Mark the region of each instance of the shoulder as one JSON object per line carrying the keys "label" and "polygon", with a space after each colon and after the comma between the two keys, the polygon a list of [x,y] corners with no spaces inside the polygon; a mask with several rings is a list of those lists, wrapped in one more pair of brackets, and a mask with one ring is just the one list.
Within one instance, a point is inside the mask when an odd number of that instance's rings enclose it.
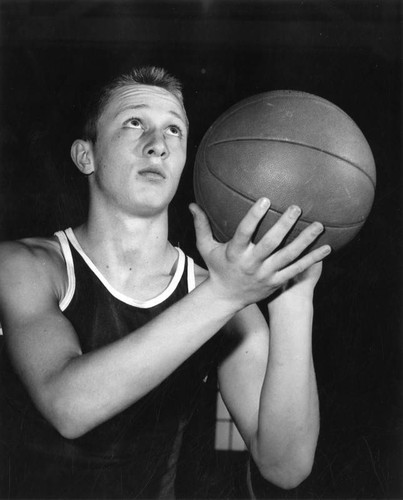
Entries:
{"label": "shoulder", "polygon": [[0,293],[11,286],[17,284],[21,286],[22,283],[42,285],[47,289],[52,290],[55,295],[62,294],[63,284],[66,274],[64,261],[58,241],[56,237],[44,238],[35,237],[12,241],[8,241],[0,243]]}
{"label": "shoulder", "polygon": [[0,243],[0,269],[2,270],[12,264],[13,268],[32,266],[35,268],[40,267],[42,268],[55,267],[59,264],[63,258],[61,254],[59,243],[55,237],[47,238],[41,238],[29,238],[12,241],[7,241]]}

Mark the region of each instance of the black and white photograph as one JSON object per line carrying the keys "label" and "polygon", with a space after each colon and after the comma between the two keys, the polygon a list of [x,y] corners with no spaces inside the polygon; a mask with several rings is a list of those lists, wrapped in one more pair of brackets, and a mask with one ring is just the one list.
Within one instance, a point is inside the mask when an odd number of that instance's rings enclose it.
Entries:
{"label": "black and white photograph", "polygon": [[0,499],[142,499],[403,499],[403,216],[402,148],[403,4],[402,0],[0,0]]}

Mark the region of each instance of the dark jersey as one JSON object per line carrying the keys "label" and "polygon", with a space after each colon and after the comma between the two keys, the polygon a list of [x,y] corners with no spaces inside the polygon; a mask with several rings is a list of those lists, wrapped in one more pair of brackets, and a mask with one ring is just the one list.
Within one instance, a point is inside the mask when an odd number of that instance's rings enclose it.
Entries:
{"label": "dark jersey", "polygon": [[[8,494],[16,498],[37,497],[84,498],[166,498],[174,496],[175,472],[184,430],[193,412],[208,373],[214,369],[214,342],[210,341],[180,366],[157,387],[127,409],[79,438],[72,440],[65,439],[49,424],[35,408],[7,359],[2,369],[4,394],[3,429],[8,452],[3,458],[10,475],[9,491],[0,493],[0,498]],[[72,230],[57,233],[67,266],[68,282],[67,293],[60,303],[60,308],[75,328],[84,354],[108,344],[136,330],[191,291],[195,285],[193,261],[179,249],[176,270],[167,288],[155,298],[142,302],[136,301],[120,293],[112,287],[81,248]]]}

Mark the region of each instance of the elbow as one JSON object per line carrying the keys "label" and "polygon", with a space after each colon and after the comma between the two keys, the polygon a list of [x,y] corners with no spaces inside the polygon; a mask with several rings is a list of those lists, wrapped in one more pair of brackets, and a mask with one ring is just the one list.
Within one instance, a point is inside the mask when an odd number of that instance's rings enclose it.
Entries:
{"label": "elbow", "polygon": [[78,438],[84,435],[87,432],[83,430],[75,422],[71,422],[67,420],[63,420],[65,421],[60,421],[56,424],[54,426],[59,433],[62,437],[69,440],[73,440]]}
{"label": "elbow", "polygon": [[58,433],[64,438],[69,440],[73,440],[78,438],[84,435],[88,430],[84,428],[82,424],[78,420],[67,415],[58,415],[57,418],[51,419],[51,423]]}
{"label": "elbow", "polygon": [[85,424],[86,420],[80,409],[79,405],[72,401],[67,401],[63,398],[59,397],[47,405],[45,411],[43,411],[45,417],[48,421],[61,436],[69,440],[77,439],[87,433],[92,428]]}
{"label": "elbow", "polygon": [[272,463],[256,463],[256,464],[261,475],[264,479],[275,486],[285,490],[290,490],[296,488],[305,480],[306,480],[311,473],[313,465],[313,457],[309,456],[307,456],[300,458],[294,458],[288,461]]}
{"label": "elbow", "polygon": [[263,476],[274,485],[280,488],[285,490],[289,490],[297,488],[311,473],[311,469],[303,469],[299,470],[286,471],[280,470],[272,471],[265,477],[263,472]]}

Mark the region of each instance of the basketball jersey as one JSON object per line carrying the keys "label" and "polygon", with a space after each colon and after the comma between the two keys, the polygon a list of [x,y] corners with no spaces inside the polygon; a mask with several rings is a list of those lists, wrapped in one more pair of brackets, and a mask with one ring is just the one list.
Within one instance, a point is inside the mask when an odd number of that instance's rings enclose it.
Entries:
{"label": "basketball jersey", "polygon": [[[124,411],[98,426],[81,437],[71,440],[63,438],[37,411],[21,383],[9,364],[3,372],[8,417],[5,426],[11,452],[8,467],[15,467],[18,485],[15,490],[16,497],[32,496],[36,489],[40,497],[91,498],[166,498],[174,496],[175,471],[184,430],[203,391],[204,382],[210,371],[214,370],[216,349],[213,338],[188,359],[158,386]],[[179,248],[176,269],[167,288],[156,297],[145,301],[137,301],[122,294],[113,288],[82,249],[71,228],[57,233],[66,264],[68,279],[67,292],[58,305],[74,327],[84,354],[107,345],[138,329],[190,292],[195,286],[194,263]]]}

